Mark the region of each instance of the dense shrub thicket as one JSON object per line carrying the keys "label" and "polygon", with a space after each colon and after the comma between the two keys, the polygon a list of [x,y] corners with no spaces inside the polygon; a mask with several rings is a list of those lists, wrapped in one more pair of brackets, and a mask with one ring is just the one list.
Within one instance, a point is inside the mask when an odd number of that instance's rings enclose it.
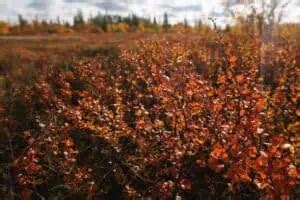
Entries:
{"label": "dense shrub thicket", "polygon": [[148,197],[154,199],[281,199],[297,198],[296,188],[299,183],[299,170],[295,162],[295,138],[299,128],[297,105],[299,89],[294,46],[286,42],[264,44],[259,39],[251,40],[242,38],[237,40],[233,37],[224,37],[209,43],[206,39],[188,40],[179,37],[176,39],[157,38],[138,42],[135,49],[122,49],[111,54],[83,61],[64,70],[53,67],[42,68],[34,85],[14,87],[14,83],[7,80],[1,99],[1,156],[3,161],[1,165],[1,194],[5,196],[16,195],[22,199],[40,198],[53,199],[140,199]]}

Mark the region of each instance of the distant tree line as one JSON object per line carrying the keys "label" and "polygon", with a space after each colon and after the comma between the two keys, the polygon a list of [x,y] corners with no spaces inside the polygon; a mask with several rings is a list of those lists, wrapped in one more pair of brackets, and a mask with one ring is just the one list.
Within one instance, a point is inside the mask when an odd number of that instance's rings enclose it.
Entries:
{"label": "distant tree line", "polygon": [[[59,34],[82,33],[93,33],[116,32],[180,32],[199,31],[210,32],[214,28],[221,30],[221,28],[210,26],[203,22],[199,19],[194,21],[193,27],[185,17],[181,22],[174,24],[170,24],[168,13],[164,13],[162,19],[143,17],[133,14],[126,16],[98,13],[92,17],[92,15],[85,19],[81,10],[78,10],[73,19],[73,23],[63,21],[58,16],[56,20],[41,20],[36,17],[32,20],[28,20],[21,15],[18,16],[18,24],[12,24],[0,20],[0,35],[18,35]],[[253,36],[258,35],[258,36],[270,38],[270,34],[271,26],[273,31],[285,29],[283,30],[290,32],[292,31],[294,35],[299,33],[299,24],[284,24],[280,25],[274,22],[270,23],[271,20],[262,15],[265,13],[258,13],[254,8],[250,14],[242,16],[233,16],[235,20],[235,25],[228,25],[221,31],[230,32],[236,34],[242,34],[246,33]]]}
{"label": "distant tree line", "polygon": [[92,17],[92,15],[85,19],[81,10],[78,10],[76,14],[73,18],[73,23],[67,22],[63,22],[58,16],[56,20],[41,20],[36,17],[32,20],[25,19],[22,15],[18,15],[18,23],[14,25],[4,21],[0,21],[0,35],[7,35],[30,34],[52,34],[71,33],[78,32],[91,33],[114,32],[149,32],[172,31],[186,31],[197,28],[201,28],[203,24],[200,19],[195,22],[196,25],[192,27],[188,24],[188,20],[184,19],[181,23],[174,24],[170,24],[169,19],[169,15],[166,13],[163,14],[163,18],[161,24],[156,17],[151,18],[143,17],[133,14],[126,16],[107,14],[98,13]]}

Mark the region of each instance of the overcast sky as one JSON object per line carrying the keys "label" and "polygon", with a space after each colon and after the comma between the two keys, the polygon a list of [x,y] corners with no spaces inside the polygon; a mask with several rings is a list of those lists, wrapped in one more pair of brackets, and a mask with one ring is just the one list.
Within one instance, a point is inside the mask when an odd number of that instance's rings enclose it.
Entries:
{"label": "overcast sky", "polygon": [[[37,16],[41,19],[48,19],[55,20],[59,16],[61,20],[72,22],[72,18],[80,8],[83,12],[86,19],[90,15],[94,15],[99,12],[103,13],[108,12],[108,13],[126,15],[133,13],[143,16],[152,18],[156,16],[158,20],[162,20],[162,14],[166,11],[169,15],[170,21],[173,23],[181,21],[186,17],[191,23],[197,19],[207,20],[209,16],[216,18],[219,24],[224,24],[228,22],[229,18],[229,14],[224,11],[224,6],[222,6],[222,2],[228,2],[232,9],[238,12],[246,12],[245,5],[239,3],[247,0],[1,0],[0,1],[0,20],[7,20],[11,22],[17,22],[17,18],[18,14],[22,14],[25,17],[31,19]],[[284,17],[284,21],[295,22],[295,21],[300,22],[300,0],[290,0],[292,1],[287,8]],[[249,2],[254,2],[258,0],[248,0]]]}

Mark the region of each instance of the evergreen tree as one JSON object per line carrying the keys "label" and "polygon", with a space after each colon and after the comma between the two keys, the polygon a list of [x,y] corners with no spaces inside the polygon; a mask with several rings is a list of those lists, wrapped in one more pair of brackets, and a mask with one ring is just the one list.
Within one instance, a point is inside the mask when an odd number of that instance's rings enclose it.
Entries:
{"label": "evergreen tree", "polygon": [[184,19],[184,24],[185,28],[188,28],[189,24],[188,25],[188,21],[186,17]]}
{"label": "evergreen tree", "polygon": [[157,25],[157,21],[155,16],[154,15],[153,24],[155,27]]}
{"label": "evergreen tree", "polygon": [[60,17],[58,15],[56,21],[59,26],[61,23]]}
{"label": "evergreen tree", "polygon": [[23,18],[23,17],[20,13],[18,16],[18,22],[20,27],[23,28],[28,24],[27,20]]}
{"label": "evergreen tree", "polygon": [[165,29],[169,28],[168,14],[166,13],[164,13],[163,20],[163,28]]}
{"label": "evergreen tree", "polygon": [[138,26],[139,22],[140,21],[138,16],[134,14],[132,16],[132,25],[136,27]]}
{"label": "evergreen tree", "polygon": [[230,32],[231,28],[229,24],[227,24],[225,28],[224,32]]}
{"label": "evergreen tree", "polygon": [[64,24],[65,27],[70,28],[71,27],[69,22],[66,21]]}
{"label": "evergreen tree", "polygon": [[48,24],[48,23],[44,18],[41,22],[41,24],[44,29],[47,28]]}
{"label": "evergreen tree", "polygon": [[37,30],[39,27],[40,23],[38,19],[38,17],[36,14],[33,20],[32,19],[32,24],[35,30]]}
{"label": "evergreen tree", "polygon": [[81,10],[78,10],[76,15],[74,17],[73,22],[74,20],[74,24],[75,28],[77,26],[83,25],[85,23],[84,20],[83,14]]}
{"label": "evergreen tree", "polygon": [[123,21],[121,16],[118,16],[117,19],[117,23],[121,23]]}
{"label": "evergreen tree", "polygon": [[202,20],[200,18],[199,20],[195,20],[195,27],[199,29],[201,29],[203,26]]}

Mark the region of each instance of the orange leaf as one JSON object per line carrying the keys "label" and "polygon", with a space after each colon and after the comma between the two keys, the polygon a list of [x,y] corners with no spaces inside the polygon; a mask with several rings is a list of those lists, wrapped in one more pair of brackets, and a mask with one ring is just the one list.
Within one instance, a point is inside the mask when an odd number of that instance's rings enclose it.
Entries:
{"label": "orange leaf", "polygon": [[266,167],[268,164],[267,158],[266,157],[261,155],[261,156],[258,157],[256,161],[256,163],[258,166],[259,167]]}
{"label": "orange leaf", "polygon": [[242,73],[241,75],[237,75],[236,77],[236,81],[239,83],[243,83],[244,81],[244,76]]}
{"label": "orange leaf", "polygon": [[291,167],[289,168],[288,169],[288,175],[291,177],[296,178],[298,173],[297,174],[297,170],[296,167]]}
{"label": "orange leaf", "polygon": [[184,179],[180,181],[181,188],[184,190],[190,190],[192,186],[192,184],[190,180]]}
{"label": "orange leaf", "polygon": [[235,63],[236,62],[238,58],[235,56],[231,56],[229,60],[231,64],[232,63]]}
{"label": "orange leaf", "polygon": [[228,156],[225,150],[221,145],[217,144],[218,145],[215,145],[214,149],[211,153],[211,155],[213,158],[223,160],[223,161],[227,160]]}
{"label": "orange leaf", "polygon": [[275,155],[277,152],[278,148],[276,146],[272,145],[271,144],[268,148],[268,151],[271,156],[275,156]]}
{"label": "orange leaf", "polygon": [[256,147],[253,146],[253,147],[248,148],[248,156],[252,158],[255,158],[257,154],[257,150]]}
{"label": "orange leaf", "polygon": [[220,103],[216,103],[213,107],[213,111],[217,113],[222,109],[222,104]]}
{"label": "orange leaf", "polygon": [[219,77],[219,83],[224,84],[226,81],[226,76],[223,75]]}
{"label": "orange leaf", "polygon": [[218,162],[219,161],[213,158],[211,156],[208,160],[209,167],[214,170],[214,171],[218,173],[219,172],[224,168],[224,164],[221,164]]}
{"label": "orange leaf", "polygon": [[259,111],[263,110],[265,106],[265,100],[263,99],[261,99],[257,101],[256,105],[256,109]]}
{"label": "orange leaf", "polygon": [[238,174],[242,182],[249,182],[250,180],[250,178],[246,170],[240,169],[242,170],[239,170]]}

